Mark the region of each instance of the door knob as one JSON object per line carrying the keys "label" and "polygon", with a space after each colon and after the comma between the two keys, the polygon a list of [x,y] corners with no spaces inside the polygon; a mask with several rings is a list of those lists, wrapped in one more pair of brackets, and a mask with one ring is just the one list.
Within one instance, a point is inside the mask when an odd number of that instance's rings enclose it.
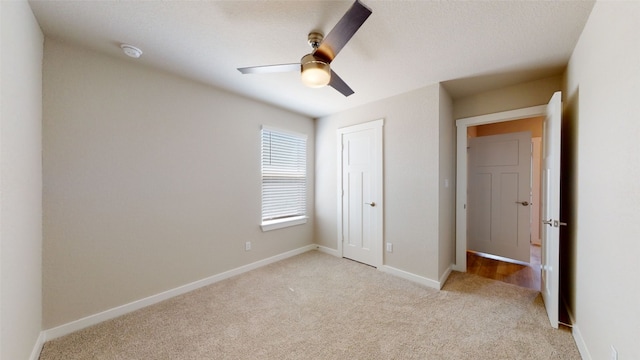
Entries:
{"label": "door knob", "polygon": [[521,205],[526,206],[530,205],[531,204],[527,201],[519,202],[521,201],[516,201],[516,203],[521,204]]}
{"label": "door knob", "polygon": [[553,226],[553,223],[551,219],[549,220],[542,220],[542,223],[546,225]]}
{"label": "door knob", "polygon": [[372,206],[370,207],[375,207],[376,203],[375,205],[375,202],[371,202],[371,203],[366,202],[365,204]]}

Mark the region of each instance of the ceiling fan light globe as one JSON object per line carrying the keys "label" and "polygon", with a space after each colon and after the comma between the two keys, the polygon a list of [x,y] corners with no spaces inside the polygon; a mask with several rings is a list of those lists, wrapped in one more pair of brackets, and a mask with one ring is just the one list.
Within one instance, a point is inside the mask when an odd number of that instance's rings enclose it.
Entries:
{"label": "ceiling fan light globe", "polygon": [[306,86],[314,88],[324,87],[329,84],[330,78],[330,74],[321,69],[314,68],[303,71],[302,76],[302,81]]}
{"label": "ceiling fan light globe", "polygon": [[329,64],[316,58],[313,55],[309,54],[302,58],[301,65],[302,66],[301,77],[302,83],[309,87],[316,88],[325,86],[329,84],[331,77],[331,72]]}

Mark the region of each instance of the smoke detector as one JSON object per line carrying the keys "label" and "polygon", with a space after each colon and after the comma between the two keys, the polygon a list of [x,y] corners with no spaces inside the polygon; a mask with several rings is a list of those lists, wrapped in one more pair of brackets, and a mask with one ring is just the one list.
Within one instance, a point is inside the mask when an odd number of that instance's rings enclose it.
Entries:
{"label": "smoke detector", "polygon": [[142,55],[142,51],[138,48],[131,45],[125,44],[121,44],[120,46],[124,53],[128,56],[134,58],[138,58]]}

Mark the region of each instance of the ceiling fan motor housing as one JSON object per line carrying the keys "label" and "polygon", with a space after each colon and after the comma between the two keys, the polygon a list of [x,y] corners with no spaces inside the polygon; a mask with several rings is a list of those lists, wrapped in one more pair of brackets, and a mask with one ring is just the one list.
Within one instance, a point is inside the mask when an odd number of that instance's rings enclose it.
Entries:
{"label": "ceiling fan motor housing", "polygon": [[318,48],[322,42],[324,37],[322,33],[318,32],[312,32],[308,34],[308,42],[309,44],[314,50]]}

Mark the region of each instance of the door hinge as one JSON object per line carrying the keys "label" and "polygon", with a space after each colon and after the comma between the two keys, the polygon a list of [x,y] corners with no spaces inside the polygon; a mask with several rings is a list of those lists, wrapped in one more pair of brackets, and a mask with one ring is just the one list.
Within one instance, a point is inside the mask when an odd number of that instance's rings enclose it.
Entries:
{"label": "door hinge", "polygon": [[559,221],[560,220],[554,220],[553,222],[553,226],[556,227],[563,226],[567,226],[567,223]]}
{"label": "door hinge", "polygon": [[556,220],[548,219],[550,220],[542,220],[542,224],[548,225],[556,228],[560,226],[567,226],[567,223]]}

